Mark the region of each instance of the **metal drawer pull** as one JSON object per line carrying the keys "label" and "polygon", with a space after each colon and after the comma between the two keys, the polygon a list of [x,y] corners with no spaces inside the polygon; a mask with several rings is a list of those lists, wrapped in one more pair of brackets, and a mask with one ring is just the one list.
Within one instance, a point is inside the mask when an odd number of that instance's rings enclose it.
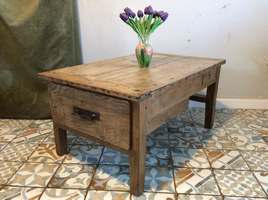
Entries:
{"label": "metal drawer pull", "polygon": [[78,115],[81,118],[86,120],[95,121],[99,121],[100,119],[100,113],[95,112],[91,111],[90,111],[76,107],[73,107],[73,113],[74,115]]}

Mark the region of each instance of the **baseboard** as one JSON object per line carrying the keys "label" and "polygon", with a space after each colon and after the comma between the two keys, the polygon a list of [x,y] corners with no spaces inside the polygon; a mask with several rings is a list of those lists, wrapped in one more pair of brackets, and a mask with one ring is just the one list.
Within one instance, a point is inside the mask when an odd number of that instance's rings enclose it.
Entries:
{"label": "baseboard", "polygon": [[[218,108],[222,108],[239,109],[268,109],[268,99],[242,99],[224,98],[218,98],[217,101],[216,107]],[[204,105],[205,104],[201,103],[190,101],[189,107],[204,107]]]}

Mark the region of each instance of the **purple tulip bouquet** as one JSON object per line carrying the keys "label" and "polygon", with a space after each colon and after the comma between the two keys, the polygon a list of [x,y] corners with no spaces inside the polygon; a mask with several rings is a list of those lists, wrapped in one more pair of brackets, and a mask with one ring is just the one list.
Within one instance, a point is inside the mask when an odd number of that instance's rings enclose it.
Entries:
{"label": "purple tulip bouquet", "polygon": [[157,11],[153,10],[152,6],[149,6],[144,9],[144,13],[141,9],[137,13],[137,15],[129,8],[128,7],[124,9],[124,13],[120,13],[120,18],[127,24],[136,32],[138,36],[140,41],[136,48],[136,56],[140,67],[144,68],[148,68],[151,62],[153,53],[153,50],[149,42],[150,35],[164,22],[165,22],[168,17],[168,13],[163,11]]}

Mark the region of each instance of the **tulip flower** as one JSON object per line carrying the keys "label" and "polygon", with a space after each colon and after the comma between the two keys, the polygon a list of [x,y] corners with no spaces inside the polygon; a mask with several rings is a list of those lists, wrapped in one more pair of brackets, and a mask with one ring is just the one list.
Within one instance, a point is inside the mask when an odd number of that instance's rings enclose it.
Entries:
{"label": "tulip flower", "polygon": [[127,14],[123,13],[122,14],[121,12],[120,17],[124,22],[127,22],[129,20],[129,16]]}
{"label": "tulip flower", "polygon": [[169,14],[166,12],[161,12],[160,14],[159,12],[159,17],[164,21],[162,22],[166,21],[167,17],[168,19]]}
{"label": "tulip flower", "polygon": [[148,68],[151,62],[153,53],[153,50],[149,42],[150,35],[162,24],[165,22],[168,17],[168,13],[163,11],[159,11],[153,10],[152,6],[148,6],[144,9],[144,13],[142,10],[138,10],[137,15],[129,8],[127,7],[125,8],[123,13],[120,14],[120,18],[134,30],[137,34],[140,40],[135,50],[136,56],[136,57],[141,68]]}
{"label": "tulip flower", "polygon": [[144,13],[147,15],[153,15],[154,13],[154,11],[152,7],[153,6],[149,6],[144,9]]}
{"label": "tulip flower", "polygon": [[144,15],[142,10],[140,10],[137,12],[137,16],[140,18],[142,18]]}
{"label": "tulip flower", "polygon": [[135,18],[136,16],[136,15],[130,8],[126,7],[124,10],[127,16],[128,15],[130,17]]}
{"label": "tulip flower", "polygon": [[137,34],[141,41],[146,41],[155,30],[168,18],[168,13],[163,11],[154,11],[152,7],[153,6],[148,6],[144,9],[144,13],[142,10],[137,11],[137,16],[131,9],[127,7],[125,8],[123,13],[120,14],[120,18],[132,28]]}

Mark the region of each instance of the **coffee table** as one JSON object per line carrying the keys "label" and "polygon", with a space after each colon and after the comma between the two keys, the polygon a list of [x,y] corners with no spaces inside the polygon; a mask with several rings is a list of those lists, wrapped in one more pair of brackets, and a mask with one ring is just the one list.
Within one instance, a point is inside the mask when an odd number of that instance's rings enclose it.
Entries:
{"label": "coffee table", "polygon": [[[62,155],[67,153],[67,129],[79,135],[90,138],[102,144],[119,150],[128,154],[130,159],[130,167],[131,193],[138,196],[142,194],[144,189],[145,165],[146,143],[146,136],[163,123],[179,114],[187,109],[188,101],[190,99],[206,103],[205,122],[205,127],[210,129],[213,125],[216,98],[221,65],[225,64],[225,60],[220,59],[202,58],[162,54],[155,54],[153,59],[152,66],[148,69],[142,69],[138,67],[135,56],[128,56],[81,65],[40,73],[39,76],[49,81],[48,86],[51,110],[53,120],[56,149],[58,154]],[[207,95],[193,95],[207,87]]]}

